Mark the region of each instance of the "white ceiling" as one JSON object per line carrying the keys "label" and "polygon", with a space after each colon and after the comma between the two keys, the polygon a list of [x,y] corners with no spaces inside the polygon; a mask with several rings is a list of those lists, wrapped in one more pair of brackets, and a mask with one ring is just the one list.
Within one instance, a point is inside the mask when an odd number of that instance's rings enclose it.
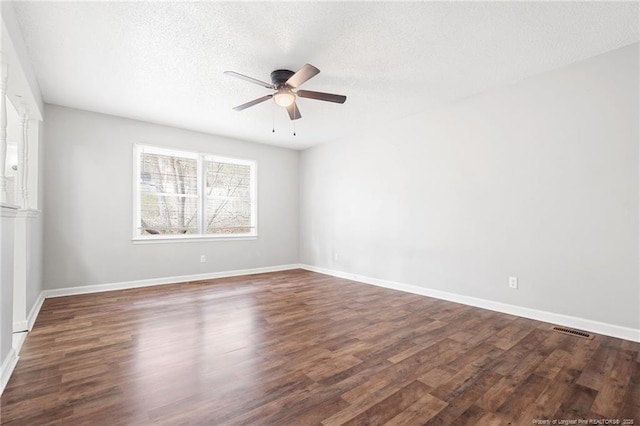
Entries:
{"label": "white ceiling", "polygon": [[[357,132],[363,126],[394,119],[428,109],[614,49],[638,41],[638,3],[561,2],[321,2],[19,2],[14,5],[45,102],[259,142],[301,149]],[[228,69],[269,82],[270,71],[279,68],[297,70],[308,61],[322,71],[301,88],[348,95],[345,105],[302,99],[298,102],[303,118],[296,122],[297,137],[292,135],[293,126],[285,111],[267,102],[238,113],[230,108],[269,93],[267,89],[222,74]],[[274,113],[276,133],[271,132]]]}

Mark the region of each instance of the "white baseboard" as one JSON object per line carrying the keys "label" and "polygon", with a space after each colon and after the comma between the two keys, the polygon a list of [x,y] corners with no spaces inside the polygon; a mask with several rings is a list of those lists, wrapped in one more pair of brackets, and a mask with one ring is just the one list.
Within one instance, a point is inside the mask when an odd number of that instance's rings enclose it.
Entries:
{"label": "white baseboard", "polygon": [[33,327],[41,308],[45,298],[44,292],[40,292],[37,299],[28,315],[27,319],[26,330],[31,331]]}
{"label": "white baseboard", "polygon": [[25,332],[13,333],[12,340],[12,346],[17,356],[19,357],[21,349],[27,336],[28,332],[24,331]]}
{"label": "white baseboard", "polygon": [[382,287],[430,297],[495,311],[559,325],[637,342],[640,342],[640,330],[571,316],[513,305],[467,296],[406,284],[359,275],[310,265],[302,264],[300,268],[311,271]]}
{"label": "white baseboard", "polygon": [[5,361],[2,365],[0,371],[0,395],[2,394],[18,361],[20,352],[28,333],[32,329],[38,314],[44,301],[44,294],[42,291],[38,297],[31,310],[27,319],[23,321],[15,322],[13,323],[14,332],[12,340],[12,347]]}
{"label": "white baseboard", "polygon": [[38,297],[31,310],[27,318],[21,321],[17,321],[13,323],[13,332],[16,333],[26,331],[31,331],[35,322],[35,321],[45,299],[43,291],[38,296]]}
{"label": "white baseboard", "polygon": [[78,287],[69,287],[60,289],[46,290],[42,292],[45,298],[84,294],[143,287],[168,284],[173,284],[192,281],[196,281],[231,277],[281,271],[298,269],[302,267],[298,264],[285,265],[219,272],[188,275],[149,279],[114,283],[93,285]]}
{"label": "white baseboard", "polygon": [[18,355],[12,347],[4,361],[0,367],[0,395],[2,394],[5,388],[18,361]]}

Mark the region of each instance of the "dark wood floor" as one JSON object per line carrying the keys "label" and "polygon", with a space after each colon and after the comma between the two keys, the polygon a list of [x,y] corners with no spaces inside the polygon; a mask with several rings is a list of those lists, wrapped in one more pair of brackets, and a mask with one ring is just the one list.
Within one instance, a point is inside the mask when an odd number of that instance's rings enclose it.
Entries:
{"label": "dark wood floor", "polygon": [[602,336],[589,340],[552,332],[548,324],[461,305],[375,287],[305,271],[284,272],[87,295],[47,299],[23,348],[19,363],[0,401],[2,425],[82,424],[103,425],[255,425],[425,424],[430,425],[531,425],[535,419],[561,420],[630,419],[640,425],[640,344]]}

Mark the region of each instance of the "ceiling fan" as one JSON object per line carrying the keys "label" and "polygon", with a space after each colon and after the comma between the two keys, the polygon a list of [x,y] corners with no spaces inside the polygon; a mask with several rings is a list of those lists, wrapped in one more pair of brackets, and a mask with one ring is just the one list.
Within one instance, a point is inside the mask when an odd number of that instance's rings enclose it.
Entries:
{"label": "ceiling fan", "polygon": [[299,90],[298,87],[319,73],[319,69],[309,64],[305,64],[301,69],[294,73],[293,71],[281,69],[273,71],[270,75],[272,83],[268,83],[233,71],[225,71],[226,74],[276,91],[273,93],[232,108],[238,112],[273,98],[276,104],[286,109],[291,120],[296,120],[302,117],[296,102],[297,97],[333,102],[343,104],[346,100],[346,96],[320,92],[304,90]]}

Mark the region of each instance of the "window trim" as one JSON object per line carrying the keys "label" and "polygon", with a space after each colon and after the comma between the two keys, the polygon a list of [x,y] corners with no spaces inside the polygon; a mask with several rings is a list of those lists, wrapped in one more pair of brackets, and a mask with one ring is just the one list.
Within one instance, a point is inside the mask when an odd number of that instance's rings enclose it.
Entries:
{"label": "window trim", "polygon": [[[236,158],[218,155],[207,152],[170,148],[142,143],[134,143],[133,148],[133,157],[132,196],[133,200],[132,231],[132,240],[133,244],[209,241],[240,240],[254,240],[258,238],[258,218],[257,161],[243,158]],[[140,169],[140,156],[145,149],[150,152],[162,155],[177,155],[197,160],[198,198],[198,227],[199,231],[205,230],[207,196],[205,192],[206,186],[204,168],[204,161],[209,159],[234,164],[250,166],[251,192],[251,203],[252,232],[240,234],[185,234],[181,235],[171,234],[163,234],[159,236],[149,235],[140,235],[138,226],[141,222]]]}

